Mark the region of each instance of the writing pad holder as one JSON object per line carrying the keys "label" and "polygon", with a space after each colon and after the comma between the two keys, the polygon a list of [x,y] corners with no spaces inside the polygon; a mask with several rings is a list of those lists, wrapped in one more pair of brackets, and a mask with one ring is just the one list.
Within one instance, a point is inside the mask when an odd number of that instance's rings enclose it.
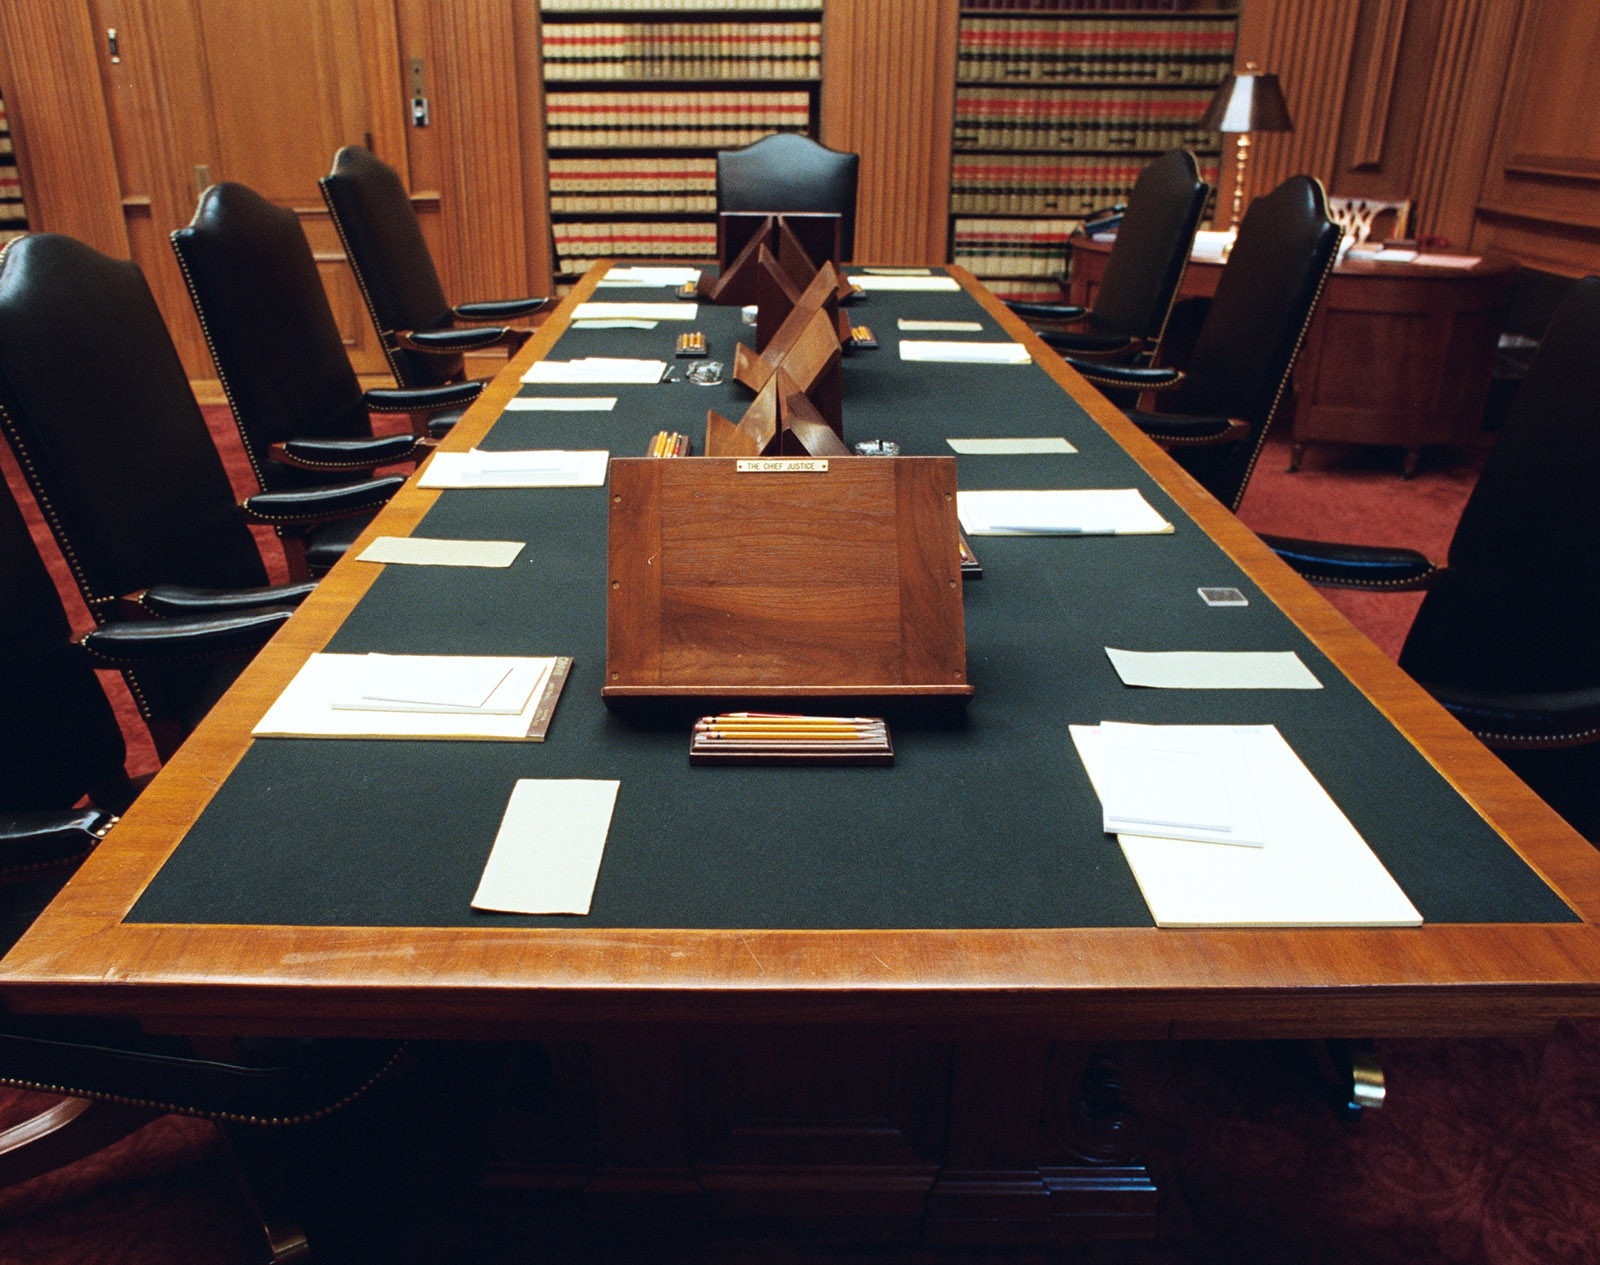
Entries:
{"label": "writing pad holder", "polygon": [[[716,277],[702,271],[696,287],[700,298],[719,305],[740,306],[758,304],[757,279],[759,252],[764,245],[803,287],[819,264],[838,261],[840,217],[837,213],[801,213],[721,212],[718,219],[719,265]],[[840,282],[841,295],[849,292],[848,282]]]}
{"label": "writing pad holder", "polygon": [[850,449],[782,365],[769,378],[737,426],[714,410],[708,410],[705,440],[702,451],[708,457],[809,456],[813,457],[850,456]]}
{"label": "writing pad holder", "polygon": [[974,692],[967,679],[955,502],[955,460],[948,457],[842,458],[782,463],[713,458],[676,462],[620,457],[610,464],[605,700],[612,704],[638,700],[858,699],[961,702]]}

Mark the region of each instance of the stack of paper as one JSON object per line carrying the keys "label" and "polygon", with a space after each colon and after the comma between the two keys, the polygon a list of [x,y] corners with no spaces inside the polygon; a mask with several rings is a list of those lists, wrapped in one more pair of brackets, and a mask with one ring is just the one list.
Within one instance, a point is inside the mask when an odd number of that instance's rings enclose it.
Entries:
{"label": "stack of paper", "polygon": [[992,364],[1015,365],[1031,363],[1031,356],[1021,344],[1013,342],[969,342],[949,340],[902,340],[899,345],[901,360],[906,361],[969,364]]}
{"label": "stack of paper", "polygon": [[423,488],[468,489],[481,488],[524,488],[601,486],[605,482],[609,453],[605,450],[542,450],[491,452],[474,449],[464,453],[436,452],[430,459],[417,485]]}
{"label": "stack of paper", "polygon": [[573,313],[573,319],[577,321],[623,319],[635,319],[652,321],[669,320],[692,320],[696,318],[699,306],[694,303],[668,302],[663,303],[643,302],[601,302],[591,301],[578,304]]}
{"label": "stack of paper", "polygon": [[566,362],[552,361],[538,361],[524,373],[521,380],[525,383],[582,384],[647,384],[660,382],[667,369],[666,361],[623,358],[590,357]]}
{"label": "stack of paper", "polygon": [[958,516],[964,529],[971,535],[1096,535],[1172,533],[1173,527],[1148,504],[1137,489],[1082,489],[958,491]]}
{"label": "stack of paper", "polygon": [[492,912],[587,915],[590,907],[620,783],[613,780],[563,779],[517,780],[471,907]]}
{"label": "stack of paper", "polygon": [[889,274],[871,272],[850,274],[849,280],[863,291],[937,291],[948,292],[959,291],[960,287],[955,279],[947,276]]}
{"label": "stack of paper", "polygon": [[543,697],[557,676],[557,658],[539,657],[315,654],[304,665],[252,732],[258,736],[446,737],[520,739],[529,737],[542,705],[554,705]]}
{"label": "stack of paper", "polygon": [[623,287],[668,286],[677,287],[697,281],[701,272],[697,268],[653,266],[612,266],[599,282],[599,286]]}
{"label": "stack of paper", "polygon": [[1071,736],[1102,804],[1104,829],[1115,833],[1156,923],[1164,927],[1241,926],[1417,926],[1423,919],[1355,829],[1273,726],[1144,726],[1109,724],[1070,727]]}
{"label": "stack of paper", "polygon": [[897,319],[897,329],[903,332],[957,332],[972,333],[983,332],[983,324],[979,321],[920,319],[902,317]]}

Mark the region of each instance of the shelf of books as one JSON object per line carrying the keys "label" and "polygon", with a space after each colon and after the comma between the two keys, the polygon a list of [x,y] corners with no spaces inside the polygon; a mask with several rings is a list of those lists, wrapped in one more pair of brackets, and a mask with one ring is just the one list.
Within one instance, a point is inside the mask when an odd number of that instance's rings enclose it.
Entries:
{"label": "shelf of books", "polygon": [[27,218],[4,101],[0,98],[0,245],[28,230]]}
{"label": "shelf of books", "polygon": [[600,257],[628,257],[701,262],[716,258],[715,151],[739,147],[779,130],[817,134],[822,29],[820,0],[717,1],[693,0],[541,0],[541,31],[551,218],[558,282],[569,282]]}
{"label": "shelf of books", "polygon": [[1068,264],[1068,238],[1088,213],[1125,200],[1142,166],[1173,147],[1186,147],[1196,154],[1204,178],[1216,184],[1221,135],[1198,127],[1215,87],[1232,69],[1237,17],[1233,3],[1202,5],[1187,0],[963,0],[959,32],[950,198],[952,258],[1006,298],[1057,298]]}

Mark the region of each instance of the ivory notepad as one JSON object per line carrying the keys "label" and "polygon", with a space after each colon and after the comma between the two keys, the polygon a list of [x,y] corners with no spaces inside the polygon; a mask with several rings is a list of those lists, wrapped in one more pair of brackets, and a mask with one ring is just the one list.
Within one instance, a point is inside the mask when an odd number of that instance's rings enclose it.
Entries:
{"label": "ivory notepad", "polygon": [[523,375],[521,381],[525,383],[580,384],[646,384],[659,383],[667,368],[667,361],[645,359],[589,357],[571,361],[537,361]]}
{"label": "ivory notepad", "polygon": [[984,342],[949,340],[917,340],[905,339],[898,344],[902,361],[971,364],[1019,365],[1031,363],[1031,357],[1026,348],[1016,342]]}
{"label": "ivory notepad", "polygon": [[525,541],[460,540],[414,537],[380,536],[358,555],[358,561],[388,564],[456,566],[505,568],[510,566],[525,546]]}
{"label": "ivory notepad", "polygon": [[1106,653],[1125,686],[1178,689],[1321,689],[1320,683],[1294,651],[1234,651],[1220,652],[1198,651],[1138,652],[1106,647]]}
{"label": "ivory notepad", "polygon": [[620,783],[613,780],[563,779],[519,779],[515,784],[471,907],[492,912],[586,915],[589,911]]}
{"label": "ivory notepad", "polygon": [[1078,451],[1065,437],[950,438],[946,441],[957,454],[970,455],[1072,454]]}
{"label": "ivory notepad", "polygon": [[510,400],[505,406],[508,411],[548,411],[552,412],[575,411],[613,411],[618,397],[536,397],[518,396]]}
{"label": "ivory notepad", "polygon": [[953,278],[946,276],[869,273],[854,273],[848,277],[851,282],[864,291],[937,291],[952,292],[961,290],[957,281]]}
{"label": "ivory notepad", "polygon": [[572,317],[576,321],[631,319],[655,321],[668,320],[694,320],[698,313],[698,305],[693,303],[673,302],[658,303],[642,302],[606,302],[591,301],[577,304]]}

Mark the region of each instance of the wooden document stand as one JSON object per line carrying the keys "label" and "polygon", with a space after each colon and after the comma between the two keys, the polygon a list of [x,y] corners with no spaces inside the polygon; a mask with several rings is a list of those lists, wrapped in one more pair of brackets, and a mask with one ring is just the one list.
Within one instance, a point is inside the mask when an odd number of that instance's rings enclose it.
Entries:
{"label": "wooden document stand", "polygon": [[782,366],[771,375],[737,426],[714,410],[708,410],[703,455],[710,457],[802,456],[825,457],[850,455],[849,447]]}
{"label": "wooden document stand", "polygon": [[825,698],[963,700],[974,692],[967,680],[955,498],[955,460],[947,457],[843,458],[795,461],[707,458],[691,461],[613,460],[610,466],[606,675],[602,694],[607,700]]}

